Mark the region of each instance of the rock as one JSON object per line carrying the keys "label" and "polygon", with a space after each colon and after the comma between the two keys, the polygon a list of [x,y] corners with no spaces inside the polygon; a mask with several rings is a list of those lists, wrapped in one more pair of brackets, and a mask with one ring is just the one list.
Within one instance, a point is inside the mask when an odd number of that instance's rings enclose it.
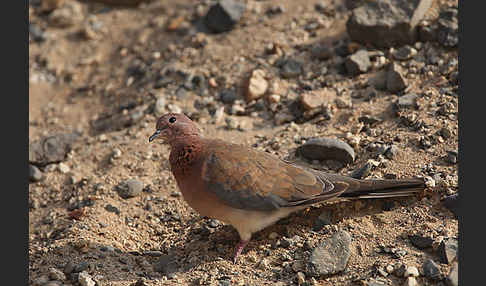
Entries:
{"label": "rock", "polygon": [[352,102],[351,98],[348,97],[344,98],[341,96],[336,98],[335,101],[336,106],[341,109],[351,108],[352,106]]}
{"label": "rock", "polygon": [[432,248],[434,240],[431,238],[418,235],[411,235],[408,237],[412,245],[420,249]]}
{"label": "rock", "polygon": [[409,266],[407,267],[406,268],[406,269],[404,273],[404,277],[408,277],[412,276],[413,277],[417,277],[419,276],[419,272],[417,268],[414,266]]}
{"label": "rock", "polygon": [[246,89],[246,97],[247,101],[257,100],[263,96],[267,90],[269,85],[265,78],[265,71],[260,69],[257,69],[252,71],[246,83],[247,84]]}
{"label": "rock", "polygon": [[110,156],[114,159],[120,158],[122,154],[121,150],[117,148],[114,148],[112,151],[112,155]]}
{"label": "rock", "polygon": [[335,233],[329,238],[324,240],[321,245],[313,250],[309,261],[307,275],[312,276],[319,277],[337,273],[344,270],[346,268],[348,260],[350,256],[350,252],[351,236],[345,231],[342,230]]}
{"label": "rock", "polygon": [[352,10],[352,12],[346,24],[348,34],[352,40],[364,44],[369,44],[380,47],[388,47],[396,45],[413,44],[417,38],[417,25],[422,19],[425,14],[432,4],[433,0],[413,0],[409,1],[393,0],[378,0],[376,1],[366,1],[366,4]]}
{"label": "rock", "polygon": [[350,177],[357,179],[362,179],[368,176],[373,168],[375,166],[370,162],[368,161],[361,167],[354,170],[350,175]]}
{"label": "rock", "polygon": [[81,286],[95,286],[96,283],[92,280],[92,278],[88,273],[83,271],[84,272],[80,272],[78,276],[78,281]]}
{"label": "rock", "polygon": [[50,136],[44,137],[40,139],[29,144],[29,163],[38,166],[44,166],[48,164],[61,162],[61,161],[65,160],[66,156],[71,150],[74,143],[80,138],[80,134],[76,133],[67,133],[65,134],[58,134]]}
{"label": "rock", "polygon": [[169,275],[170,273],[174,273],[176,270],[176,266],[175,257],[172,255],[164,255],[159,258],[157,262],[153,265],[154,271],[162,273],[164,275]]}
{"label": "rock", "polygon": [[344,63],[346,69],[349,75],[354,76],[355,76],[359,74],[367,72],[368,70],[371,66],[371,64],[367,50],[360,50],[355,53],[347,57]]}
{"label": "rock", "polygon": [[375,116],[367,115],[363,115],[365,116],[361,116],[358,118],[358,122],[360,122],[370,126],[374,126],[379,123],[383,121],[382,119]]}
{"label": "rock", "polygon": [[105,210],[109,212],[112,212],[118,215],[120,214],[120,210],[116,207],[110,204],[108,204],[105,206]]}
{"label": "rock", "polygon": [[410,93],[411,94],[406,94],[402,96],[400,96],[396,102],[396,108],[399,110],[406,109],[410,109],[417,108],[417,104],[416,101],[418,96],[416,94]]}
{"label": "rock", "polygon": [[458,26],[458,8],[450,8],[441,12],[439,16],[438,25],[437,41],[444,46],[449,48],[457,46],[459,40],[458,37],[459,33]]}
{"label": "rock", "polygon": [[401,264],[397,267],[395,267],[395,269],[393,273],[395,276],[400,277],[404,277],[406,269],[407,269],[407,266],[403,264]]}
{"label": "rock", "polygon": [[58,169],[61,173],[65,174],[69,172],[70,172],[70,168],[69,166],[62,162],[60,163],[59,163],[57,167],[58,167]]}
{"label": "rock", "polygon": [[310,52],[312,57],[319,60],[326,60],[332,57],[333,53],[333,52],[332,48],[327,45],[321,44],[317,44],[312,47]]}
{"label": "rock", "polygon": [[416,55],[417,55],[417,50],[414,48],[408,45],[404,45],[406,46],[403,46],[398,49],[394,50],[394,51],[392,54],[393,58],[397,60],[404,61],[410,59]]}
{"label": "rock", "polygon": [[438,266],[433,260],[429,259],[427,259],[424,263],[422,267],[424,275],[428,278],[434,280],[440,278],[440,270]]}
{"label": "rock", "polygon": [[418,286],[418,284],[415,277],[409,276],[411,277],[408,277],[405,281],[403,285],[406,286]]}
{"label": "rock", "polygon": [[35,42],[42,42],[46,40],[45,32],[37,25],[33,23],[29,23],[29,34]]}
{"label": "rock", "polygon": [[459,263],[455,262],[452,267],[446,279],[446,282],[448,286],[458,286],[458,264]]}
{"label": "rock", "polygon": [[456,217],[458,216],[458,212],[460,208],[459,205],[459,198],[458,194],[454,194],[443,199],[442,202],[443,205],[452,212],[453,212]]}
{"label": "rock", "polygon": [[348,164],[354,162],[355,154],[353,148],[345,142],[341,140],[337,139],[329,138],[312,138],[304,144],[298,147],[296,151],[300,155],[310,160],[336,160]]}
{"label": "rock", "polygon": [[458,152],[454,150],[450,150],[446,152],[448,153],[447,154],[446,161],[452,164],[456,164],[458,161]]}
{"label": "rock", "polygon": [[220,94],[219,97],[222,102],[226,104],[233,104],[238,98],[238,97],[235,91],[231,89],[225,89],[227,90],[223,90]]}
{"label": "rock", "polygon": [[[89,263],[85,261],[82,261],[75,265],[73,265],[72,272],[73,273],[77,273],[82,272],[88,269],[89,267]],[[67,273],[65,272],[68,270],[70,269],[66,269],[67,268],[67,264],[63,272]]]}
{"label": "rock", "polygon": [[299,98],[300,103],[303,109],[309,111],[307,110],[311,110],[322,107],[327,103],[332,102],[336,97],[336,93],[333,89],[325,88],[317,91],[302,93]]}
{"label": "rock", "polygon": [[49,278],[52,280],[58,280],[62,281],[66,280],[66,276],[61,270],[54,268],[49,268]]}
{"label": "rock", "polygon": [[407,81],[405,77],[404,76],[404,72],[402,68],[396,63],[391,63],[389,64],[386,78],[386,88],[389,92],[394,93],[396,93],[406,88],[407,86]]}
{"label": "rock", "polygon": [[317,232],[323,229],[324,227],[324,226],[332,224],[331,223],[331,216],[329,212],[325,211],[324,210],[314,222],[312,229],[312,230]]}
{"label": "rock", "polygon": [[212,31],[216,33],[220,33],[225,32],[232,30],[234,26],[238,23],[246,10],[246,3],[241,1],[233,0],[221,0],[215,4],[210,7],[206,15],[204,20],[207,27]]}
{"label": "rock", "polygon": [[299,100],[302,107],[306,110],[310,110],[318,108],[323,106],[323,105],[326,101],[324,97],[319,94],[311,92],[307,92],[300,95]]}
{"label": "rock", "polygon": [[445,263],[449,264],[453,262],[456,258],[458,254],[458,244],[457,240],[453,238],[448,238],[450,239],[444,239],[440,244],[438,250],[438,252],[441,263]]}
{"label": "rock", "polygon": [[44,275],[41,276],[34,279],[33,280],[32,282],[33,286],[42,286],[49,281],[49,280],[48,276]]}
{"label": "rock", "polygon": [[418,28],[418,37],[419,41],[424,42],[435,42],[437,39],[437,28],[431,25],[425,24],[423,25],[419,25]]}
{"label": "rock", "polygon": [[283,63],[280,70],[280,73],[282,77],[287,79],[292,78],[298,77],[302,72],[302,65],[303,64],[298,61],[292,59],[288,59],[283,62]]}
{"label": "rock", "polygon": [[378,72],[375,75],[370,77],[368,81],[368,84],[378,90],[385,90],[386,88],[387,72],[386,70],[382,70]]}
{"label": "rock", "polygon": [[130,179],[125,181],[118,185],[118,189],[119,193],[120,196],[125,199],[130,198],[137,196],[142,192],[143,188],[143,183],[137,180],[133,179]]}
{"label": "rock", "polygon": [[166,113],[165,104],[166,106],[166,101],[164,97],[163,96],[159,96],[156,101],[155,104],[154,108],[154,112],[155,116],[159,117]]}
{"label": "rock", "polygon": [[392,145],[385,151],[384,156],[390,160],[393,160],[400,152],[399,148],[394,145]]}
{"label": "rock", "polygon": [[82,5],[77,1],[68,1],[60,8],[55,10],[48,15],[49,23],[53,26],[62,28],[66,28],[82,22],[84,18],[84,13]]}
{"label": "rock", "polygon": [[43,174],[36,166],[29,164],[29,181],[32,182],[37,182],[42,180],[43,178]]}

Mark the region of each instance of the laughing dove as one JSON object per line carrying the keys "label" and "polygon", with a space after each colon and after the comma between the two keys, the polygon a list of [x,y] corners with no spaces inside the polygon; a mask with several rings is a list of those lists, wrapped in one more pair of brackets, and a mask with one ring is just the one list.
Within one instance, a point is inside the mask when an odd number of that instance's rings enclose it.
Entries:
{"label": "laughing dove", "polygon": [[159,137],[171,148],[169,160],[172,172],[187,203],[201,215],[220,220],[233,226],[238,232],[241,239],[235,251],[233,261],[236,263],[238,257],[251,238],[252,234],[270,225],[294,212],[305,208],[313,204],[336,198],[379,198],[409,196],[424,189],[425,185],[423,179],[379,180],[359,180],[336,174],[327,173],[288,163],[268,153],[252,148],[215,139],[203,138],[197,126],[184,114],[170,113],[164,115],[157,120],[155,133],[149,138],[150,142]]}

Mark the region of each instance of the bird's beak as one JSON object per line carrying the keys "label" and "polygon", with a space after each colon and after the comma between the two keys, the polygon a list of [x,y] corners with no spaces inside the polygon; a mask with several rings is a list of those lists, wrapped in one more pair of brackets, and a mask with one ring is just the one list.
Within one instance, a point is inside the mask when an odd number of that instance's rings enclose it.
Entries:
{"label": "bird's beak", "polygon": [[149,142],[151,142],[160,135],[161,131],[161,129],[160,131],[159,129],[155,131],[154,134],[152,134],[149,138]]}

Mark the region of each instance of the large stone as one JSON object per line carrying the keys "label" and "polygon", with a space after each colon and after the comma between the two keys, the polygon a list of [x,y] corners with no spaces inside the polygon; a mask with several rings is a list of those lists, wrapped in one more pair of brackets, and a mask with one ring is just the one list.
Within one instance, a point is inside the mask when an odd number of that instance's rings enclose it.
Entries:
{"label": "large stone", "polygon": [[71,151],[73,143],[77,141],[81,134],[75,133],[67,133],[65,134],[58,134],[50,136],[44,137],[40,139],[29,144],[29,163],[38,166],[44,166],[51,163],[57,163],[63,161],[66,157],[67,153]]}
{"label": "large stone", "polygon": [[298,154],[310,160],[336,160],[347,164],[354,162],[355,154],[353,148],[348,144],[342,140],[331,138],[312,138],[305,143],[301,146],[297,148],[297,154]]}
{"label": "large stone", "polygon": [[246,82],[246,97],[247,101],[255,100],[260,98],[264,95],[268,88],[268,83],[265,78],[265,71],[258,69],[252,71],[247,81]]}
{"label": "large stone", "polygon": [[313,250],[309,261],[307,274],[310,276],[319,277],[334,274],[342,271],[346,268],[348,260],[350,256],[350,252],[351,236],[345,231],[338,231],[329,238],[323,241],[322,244]]}
{"label": "large stone", "polygon": [[207,27],[211,30],[216,33],[226,32],[231,30],[237,24],[244,13],[246,9],[246,3],[242,1],[232,0],[222,0],[212,6],[208,11],[205,18],[205,23]]}
{"label": "large stone", "polygon": [[406,77],[405,79],[403,68],[398,64],[393,62],[389,64],[387,73],[386,82],[386,87],[388,91],[392,93],[396,93],[406,88],[408,83],[407,82]]}
{"label": "large stone", "polygon": [[378,0],[374,1],[369,1],[353,10],[347,22],[347,32],[352,40],[364,44],[369,44],[380,47],[388,47],[396,45],[411,44],[415,42],[417,38],[417,25],[431,6],[433,0],[410,0],[406,1],[398,0]]}

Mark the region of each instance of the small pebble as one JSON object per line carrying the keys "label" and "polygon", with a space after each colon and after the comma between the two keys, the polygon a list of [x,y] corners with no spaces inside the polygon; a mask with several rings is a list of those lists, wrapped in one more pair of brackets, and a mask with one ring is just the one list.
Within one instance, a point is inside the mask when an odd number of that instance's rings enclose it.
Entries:
{"label": "small pebble", "polygon": [[118,188],[120,196],[125,199],[130,198],[137,196],[142,193],[143,187],[143,183],[137,180],[133,179],[128,179],[130,180],[125,181],[118,185]]}
{"label": "small pebble", "polygon": [[70,167],[64,163],[63,164],[62,162],[58,164],[58,169],[60,172],[64,174],[69,172],[70,171]]}
{"label": "small pebble", "polygon": [[86,272],[82,271],[84,272],[80,272],[78,277],[78,281],[81,286],[95,286],[95,283],[92,279],[91,275],[90,275]]}
{"label": "small pebble", "polygon": [[37,182],[42,180],[43,176],[43,174],[36,166],[29,164],[29,180],[32,182]]}

